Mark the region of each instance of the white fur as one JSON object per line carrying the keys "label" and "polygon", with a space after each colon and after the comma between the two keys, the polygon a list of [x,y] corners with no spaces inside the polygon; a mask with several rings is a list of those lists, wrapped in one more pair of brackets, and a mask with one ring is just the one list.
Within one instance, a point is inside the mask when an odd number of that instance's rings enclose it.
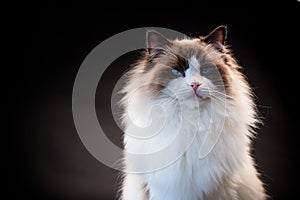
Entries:
{"label": "white fur", "polygon": [[[232,84],[236,91],[234,100],[224,102],[211,99],[205,100],[200,100],[189,85],[190,81],[198,81],[202,83],[201,87],[214,88],[213,83],[198,74],[200,64],[193,56],[189,61],[192,66],[187,72],[187,76],[177,78],[171,81],[164,92],[171,96],[176,96],[179,103],[170,103],[168,98],[152,99],[141,90],[135,90],[141,84],[137,82],[130,82],[126,88],[126,94],[122,101],[125,106],[124,121],[126,129],[124,138],[125,150],[130,153],[137,154],[155,154],[155,160],[141,157],[135,157],[130,154],[125,154],[125,177],[122,190],[122,200],[166,200],[214,200],[218,199],[227,200],[262,200],[266,198],[262,184],[253,165],[253,161],[249,154],[249,146],[251,134],[251,126],[256,122],[252,105],[252,101],[249,95],[247,87],[239,78],[233,78]],[[176,91],[187,91],[184,93]],[[141,172],[135,174],[130,172]]]}
{"label": "white fur", "polygon": [[190,67],[192,66],[194,68],[198,70],[200,69],[201,64],[200,63],[195,56],[193,56],[189,59],[189,63]]}
{"label": "white fur", "polygon": [[203,82],[202,77],[201,77],[199,72],[200,64],[195,57],[196,56],[192,56],[189,60],[189,67],[185,72],[185,79],[189,86],[190,85],[193,83],[198,82],[200,85]]}

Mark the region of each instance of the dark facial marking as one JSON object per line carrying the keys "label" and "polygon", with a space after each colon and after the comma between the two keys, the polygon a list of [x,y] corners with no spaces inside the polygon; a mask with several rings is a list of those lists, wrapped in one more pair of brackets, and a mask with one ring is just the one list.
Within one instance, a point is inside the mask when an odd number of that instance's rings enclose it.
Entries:
{"label": "dark facial marking", "polygon": [[[229,53],[223,53],[214,47],[206,49],[208,44],[199,41],[196,43],[185,43],[172,41],[166,46],[156,46],[153,48],[149,47],[145,53],[140,63],[144,68],[144,74],[147,73],[153,83],[150,84],[151,88],[156,91],[159,91],[166,87],[171,80],[176,78],[185,77],[185,72],[189,67],[188,59],[194,56],[200,61],[201,66],[200,70],[200,74],[205,77],[212,81],[212,83],[221,89],[221,88],[225,87],[226,92],[230,92],[230,87],[231,79],[229,71],[230,65],[232,58]],[[217,55],[210,59],[204,55],[216,52],[221,53],[219,58]],[[182,76],[174,74],[171,69],[175,69],[181,72]],[[212,63],[210,64],[204,64],[202,63]]]}
{"label": "dark facial marking", "polygon": [[185,71],[188,69],[189,65],[188,61],[184,58],[178,55],[177,58],[177,64],[173,66],[171,66],[175,69],[176,69],[182,73],[183,77],[185,77]]}

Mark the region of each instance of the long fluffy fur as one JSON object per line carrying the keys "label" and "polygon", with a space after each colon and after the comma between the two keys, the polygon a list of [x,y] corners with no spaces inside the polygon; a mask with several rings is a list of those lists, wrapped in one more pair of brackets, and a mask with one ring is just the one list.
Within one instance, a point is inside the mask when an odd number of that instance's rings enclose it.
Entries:
{"label": "long fluffy fur", "polygon": [[[183,145],[192,140],[191,144],[184,154],[172,163],[157,170],[143,173],[129,173],[137,169],[151,169],[164,164],[171,155],[158,155],[155,160],[149,159],[140,160],[125,154],[124,162],[125,168],[121,199],[126,200],[214,200],[218,199],[229,200],[263,200],[267,198],[262,183],[259,179],[250,152],[250,140],[254,135],[254,129],[257,119],[251,89],[241,73],[237,64],[226,48],[220,51],[199,40],[176,40],[173,44],[184,45],[198,45],[205,51],[211,51],[210,55],[215,55],[215,60],[222,59],[222,65],[226,67],[230,82],[226,83],[231,86],[225,90],[228,96],[222,100],[212,98],[209,105],[213,104],[213,108],[209,106],[197,107],[193,100],[181,101],[180,106],[175,105],[169,98],[160,93],[154,95],[153,90],[145,86],[153,81],[153,74],[147,71],[147,61],[149,55],[143,57],[142,61],[135,66],[130,73],[128,81],[123,91],[125,95],[121,102],[125,109],[123,120],[125,128],[124,142],[126,151],[134,153],[152,153],[162,149],[173,141],[178,147],[174,151],[181,151]],[[154,131],[155,126],[145,131],[136,127],[145,127],[152,123],[159,123],[164,120],[164,125],[158,134],[147,139],[138,139],[131,135],[148,137],[149,132]],[[208,154],[202,157],[198,155],[201,146]],[[165,110],[155,109],[155,105],[161,106]],[[175,132],[178,140],[173,137]],[[144,89],[137,89],[144,85]],[[174,83],[170,80],[169,86]],[[149,109],[151,111],[149,120]],[[210,132],[207,136],[208,128]],[[213,147],[212,149],[204,149]]]}

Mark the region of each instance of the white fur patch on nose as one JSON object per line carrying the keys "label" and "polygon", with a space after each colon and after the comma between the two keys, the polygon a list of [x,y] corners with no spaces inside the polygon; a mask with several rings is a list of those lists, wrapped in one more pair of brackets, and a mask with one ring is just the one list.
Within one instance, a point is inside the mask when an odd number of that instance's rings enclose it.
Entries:
{"label": "white fur patch on nose", "polygon": [[189,60],[189,68],[185,71],[186,79],[187,83],[190,84],[194,82],[199,83],[203,82],[202,81],[202,79],[200,75],[199,68],[200,68],[200,64],[198,60],[197,60],[195,56],[192,56]]}
{"label": "white fur patch on nose", "polygon": [[192,67],[196,69],[197,70],[201,69],[200,68],[200,64],[196,57],[194,56],[192,56],[189,60],[189,67]]}

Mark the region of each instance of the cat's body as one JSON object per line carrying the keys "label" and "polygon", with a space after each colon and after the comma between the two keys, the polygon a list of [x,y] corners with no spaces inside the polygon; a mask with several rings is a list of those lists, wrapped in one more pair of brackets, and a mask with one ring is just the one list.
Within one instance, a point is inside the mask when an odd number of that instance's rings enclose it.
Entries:
{"label": "cat's body", "polygon": [[[128,82],[124,89],[125,95],[122,102],[125,107],[124,119],[125,129],[124,143],[126,151],[134,154],[155,155],[146,159],[125,154],[125,173],[122,189],[122,200],[221,200],[262,200],[266,198],[263,186],[259,179],[252,159],[249,152],[250,137],[252,137],[252,128],[256,122],[256,117],[249,87],[241,73],[237,64],[223,45],[226,31],[224,27],[219,27],[208,36],[198,39],[189,39],[169,41],[156,32],[149,32],[147,37],[150,50],[136,66],[132,71]],[[129,173],[133,171],[142,173]],[[160,106],[162,110],[155,107]]]}

